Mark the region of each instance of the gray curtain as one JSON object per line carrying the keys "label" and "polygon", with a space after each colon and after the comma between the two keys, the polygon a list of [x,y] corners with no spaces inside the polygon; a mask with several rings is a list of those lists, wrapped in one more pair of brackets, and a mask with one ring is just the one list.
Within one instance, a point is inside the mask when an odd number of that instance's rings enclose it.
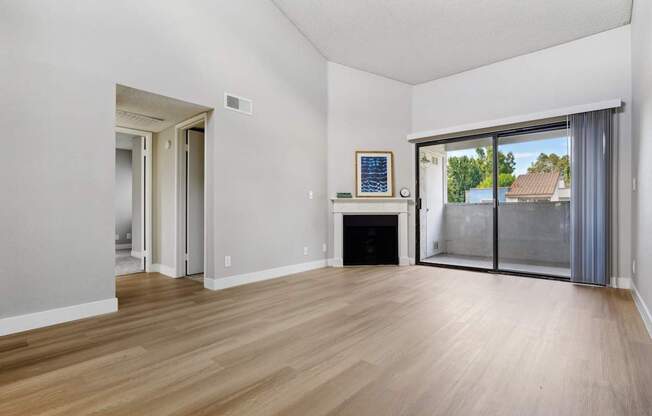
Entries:
{"label": "gray curtain", "polygon": [[571,281],[601,285],[607,285],[609,280],[610,184],[612,118],[614,113],[610,109],[573,115],[569,118],[572,151],[571,168],[571,214],[572,234],[571,257]]}

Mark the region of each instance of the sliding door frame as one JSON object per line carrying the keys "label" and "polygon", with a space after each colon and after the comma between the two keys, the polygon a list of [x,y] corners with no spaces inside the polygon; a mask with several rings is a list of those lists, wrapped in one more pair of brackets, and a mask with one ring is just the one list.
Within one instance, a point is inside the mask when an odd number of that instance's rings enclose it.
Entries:
{"label": "sliding door frame", "polygon": [[[500,274],[529,277],[553,280],[570,281],[570,278],[546,274],[500,269],[499,264],[499,243],[498,238],[499,222],[498,179],[499,175],[498,168],[498,145],[499,138],[525,134],[564,129],[568,129],[568,121],[560,121],[534,126],[494,131],[471,135],[467,135],[443,139],[420,142],[415,144],[415,189],[416,193],[415,216],[415,264],[425,266],[483,272],[494,274]],[[487,268],[427,262],[422,261],[420,257],[420,241],[421,237],[420,222],[422,203],[420,192],[420,149],[427,146],[481,139],[492,139],[493,167],[493,228],[492,232],[493,256],[493,268]]]}

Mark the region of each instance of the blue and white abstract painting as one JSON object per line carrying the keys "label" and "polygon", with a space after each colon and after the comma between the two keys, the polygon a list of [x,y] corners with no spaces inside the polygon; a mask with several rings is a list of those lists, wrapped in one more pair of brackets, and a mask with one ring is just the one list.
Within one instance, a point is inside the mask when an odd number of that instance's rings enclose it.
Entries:
{"label": "blue and white abstract painting", "polygon": [[388,191],[388,185],[387,181],[388,177],[387,170],[387,158],[383,156],[382,157],[372,156],[363,156],[361,159],[361,191],[365,193],[384,193]]}
{"label": "blue and white abstract painting", "polygon": [[391,161],[392,153],[372,153],[374,152],[365,153],[359,152],[358,157],[358,196],[392,196],[392,180],[391,176],[392,170]]}

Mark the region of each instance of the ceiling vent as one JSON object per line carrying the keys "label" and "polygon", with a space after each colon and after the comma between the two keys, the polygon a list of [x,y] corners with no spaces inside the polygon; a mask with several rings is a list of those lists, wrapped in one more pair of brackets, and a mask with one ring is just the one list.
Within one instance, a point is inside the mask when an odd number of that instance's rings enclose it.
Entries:
{"label": "ceiling vent", "polygon": [[136,123],[140,126],[154,126],[164,121],[164,119],[152,116],[141,114],[119,109],[116,109],[116,120],[119,125],[127,125],[131,124]]}
{"label": "ceiling vent", "polygon": [[227,109],[250,115],[254,114],[253,113],[253,104],[252,100],[234,95],[229,93],[225,93],[224,100],[224,104]]}

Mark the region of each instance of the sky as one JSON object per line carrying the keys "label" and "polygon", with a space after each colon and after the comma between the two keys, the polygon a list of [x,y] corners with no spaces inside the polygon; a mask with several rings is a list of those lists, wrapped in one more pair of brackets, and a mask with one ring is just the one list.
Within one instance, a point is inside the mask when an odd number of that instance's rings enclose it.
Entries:
{"label": "sky", "polygon": [[[499,145],[499,151],[505,154],[511,152],[514,154],[516,163],[514,174],[518,175],[527,173],[527,170],[537,158],[540,153],[544,153],[548,154],[555,153],[560,156],[569,155],[568,142],[568,137],[560,137],[551,139],[532,141],[513,144]],[[470,149],[451,151],[447,153],[448,157],[457,156],[462,156],[477,157],[475,147]]]}

